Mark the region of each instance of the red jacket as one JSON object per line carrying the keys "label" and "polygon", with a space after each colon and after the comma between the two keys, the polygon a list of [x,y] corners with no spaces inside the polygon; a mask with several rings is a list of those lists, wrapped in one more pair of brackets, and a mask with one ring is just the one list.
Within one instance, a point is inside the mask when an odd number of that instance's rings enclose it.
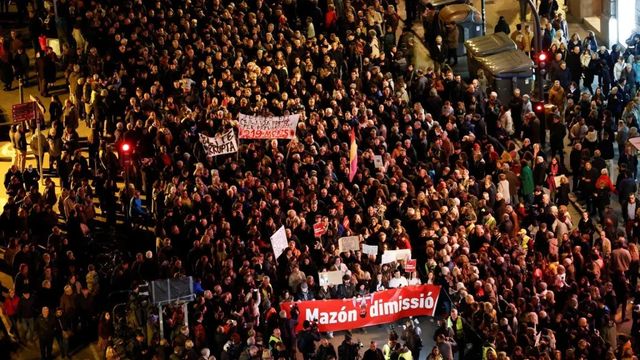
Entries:
{"label": "red jacket", "polygon": [[12,297],[14,298],[7,297],[5,300],[4,305],[3,304],[5,314],[10,317],[14,316],[16,314],[20,298],[16,296]]}
{"label": "red jacket", "polygon": [[335,10],[329,10],[325,15],[325,28],[326,30],[330,30],[336,25],[337,21],[337,14]]}
{"label": "red jacket", "polygon": [[604,174],[603,174],[598,177],[595,184],[596,188],[596,189],[600,189],[604,184],[604,187],[609,189],[611,192],[615,191],[615,188],[609,176]]}

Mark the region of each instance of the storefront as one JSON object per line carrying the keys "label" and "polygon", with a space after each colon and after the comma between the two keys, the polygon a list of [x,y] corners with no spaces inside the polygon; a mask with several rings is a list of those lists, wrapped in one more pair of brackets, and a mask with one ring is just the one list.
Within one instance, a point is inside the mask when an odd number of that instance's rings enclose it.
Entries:
{"label": "storefront", "polygon": [[640,29],[640,0],[565,0],[570,17],[575,21],[582,21],[586,28],[595,32],[598,38],[604,42],[609,47],[617,43],[624,43],[626,39],[630,36],[635,29]]}
{"label": "storefront", "polygon": [[617,43],[624,43],[631,35],[640,23],[639,19],[640,15],[639,9],[640,1],[636,0],[602,0],[602,15],[600,20],[601,32],[601,38],[606,41],[609,47]]}

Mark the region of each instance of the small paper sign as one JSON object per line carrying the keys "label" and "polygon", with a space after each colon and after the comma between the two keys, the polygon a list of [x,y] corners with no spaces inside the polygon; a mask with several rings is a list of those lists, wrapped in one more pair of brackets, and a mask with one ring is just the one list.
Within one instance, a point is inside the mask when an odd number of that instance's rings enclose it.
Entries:
{"label": "small paper sign", "polygon": [[326,231],[324,224],[321,222],[317,222],[319,223],[314,224],[313,228],[314,230],[314,236],[316,237],[320,237],[327,232]]}
{"label": "small paper sign", "polygon": [[355,251],[360,250],[360,237],[358,236],[351,236],[347,237],[343,237],[339,239],[339,250],[342,254],[344,252]]}
{"label": "small paper sign", "polygon": [[408,272],[415,272],[416,270],[417,260],[415,259],[410,259],[406,261],[405,271]]}
{"label": "small paper sign", "polygon": [[558,188],[561,186],[561,182],[562,176],[554,176],[554,179],[555,187]]}
{"label": "small paper sign", "polygon": [[342,278],[344,274],[340,271],[336,271],[330,271],[320,272],[318,273],[320,286],[339,285],[342,283]]}
{"label": "small paper sign", "polygon": [[371,245],[363,244],[362,247],[362,252],[365,254],[375,256],[378,254],[378,246],[376,245]]}
{"label": "small paper sign", "polygon": [[374,165],[376,169],[383,168],[384,168],[384,165],[383,160],[381,155],[374,155]]}

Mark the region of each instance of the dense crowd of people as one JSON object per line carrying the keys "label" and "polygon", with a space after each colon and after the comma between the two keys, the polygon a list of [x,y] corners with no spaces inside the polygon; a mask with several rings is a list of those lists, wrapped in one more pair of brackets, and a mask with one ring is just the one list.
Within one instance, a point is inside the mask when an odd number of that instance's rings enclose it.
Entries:
{"label": "dense crowd of people", "polygon": [[[32,153],[41,154],[60,187],[48,176],[40,186],[40,173],[26,161],[28,135],[34,124],[23,124],[10,130],[17,156],[4,181],[8,200],[0,217],[0,231],[7,247],[4,258],[15,281],[2,306],[4,336],[29,347],[37,339],[43,359],[51,359],[54,340],[64,358],[72,347],[98,339],[101,356],[107,359],[292,359],[299,353],[306,359],[356,359],[360,347],[348,333],[338,350],[308,322],[296,333],[297,318],[279,310],[281,301],[348,298],[411,283],[428,283],[442,286],[436,334],[423,334],[411,320],[404,330],[366,345],[364,359],[418,359],[423,338],[432,335],[437,346],[426,350],[429,359],[546,359],[635,359],[640,346],[640,306],[627,307],[638,293],[640,210],[636,205],[637,157],[630,139],[638,136],[640,47],[600,48],[592,34],[582,42],[576,34],[567,39],[566,22],[551,10],[545,13],[543,43],[552,55],[547,113],[533,113],[530,94],[515,90],[510,101],[501,101],[482,72],[467,82],[451,69],[458,57],[450,48],[460,40],[455,26],[438,24],[437,10],[428,4],[423,12],[409,9],[412,20],[421,12],[435,67],[414,68],[410,49],[401,49],[396,38],[402,24],[394,1],[286,0],[147,2],[59,0],[57,12],[49,0],[28,10],[30,41],[43,67],[46,60],[64,72],[69,89],[69,99],[52,98],[44,140],[31,135]],[[197,134],[212,136],[237,127],[238,114],[301,115],[294,140],[241,140],[239,153],[214,157],[203,152]],[[139,287],[153,280],[193,276],[197,296],[185,313],[180,305],[164,307],[163,338],[159,334],[159,315]],[[150,231],[159,243],[115,260],[109,273],[97,265],[95,246],[121,238],[124,251]],[[12,33],[0,49],[2,80],[9,90],[29,42]],[[415,276],[408,275],[401,263],[380,264],[383,250],[410,249],[418,264]],[[337,238],[361,234],[364,243],[379,246],[378,257],[357,252],[338,253]],[[283,224],[290,246],[275,260],[269,238]],[[580,196],[587,209],[576,224],[568,211],[570,191]],[[342,270],[343,285],[319,286],[318,271]],[[358,169],[350,182],[349,145],[352,128],[358,145]],[[512,37],[521,50],[530,51],[531,31],[524,25]],[[128,292],[125,312],[116,316],[110,294]],[[44,78],[44,67],[38,69],[40,91],[46,96],[56,77]],[[618,337],[617,324],[631,319],[629,342]],[[46,43],[46,37],[59,39],[63,54],[58,58]],[[615,192],[622,207],[621,215],[609,205]],[[77,130],[85,126],[90,130],[86,145]],[[316,238],[313,226],[322,223],[324,234]],[[375,155],[382,156],[383,167],[375,167]],[[567,167],[565,146],[571,146]]]}

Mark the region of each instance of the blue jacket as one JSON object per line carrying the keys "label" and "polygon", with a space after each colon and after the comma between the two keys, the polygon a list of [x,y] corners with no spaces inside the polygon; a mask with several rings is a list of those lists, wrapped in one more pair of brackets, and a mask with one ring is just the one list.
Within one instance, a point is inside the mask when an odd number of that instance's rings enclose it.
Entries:
{"label": "blue jacket", "polygon": [[146,211],[142,206],[142,202],[140,198],[134,197],[131,199],[129,212],[130,217],[134,217],[142,215],[146,215]]}
{"label": "blue jacket", "polygon": [[632,63],[632,68],[635,73],[635,83],[640,83],[640,62],[636,61]]}

